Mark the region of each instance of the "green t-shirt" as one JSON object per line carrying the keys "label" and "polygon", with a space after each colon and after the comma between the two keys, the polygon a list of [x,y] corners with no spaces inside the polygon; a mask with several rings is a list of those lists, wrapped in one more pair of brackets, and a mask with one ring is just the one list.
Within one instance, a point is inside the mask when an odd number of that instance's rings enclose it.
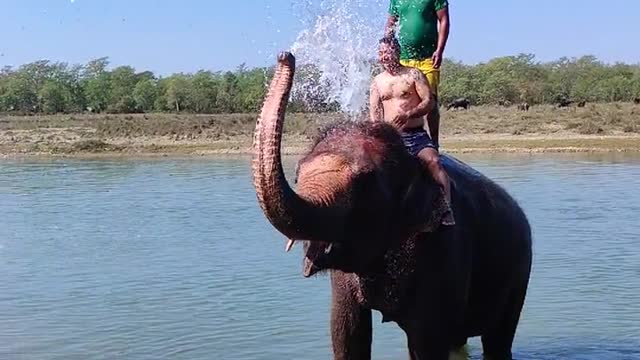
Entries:
{"label": "green t-shirt", "polygon": [[420,60],[430,57],[437,48],[438,35],[437,18],[436,12],[448,6],[448,0],[391,0],[388,12],[391,15],[398,17],[398,39],[401,46],[401,59],[405,60],[409,59]]}

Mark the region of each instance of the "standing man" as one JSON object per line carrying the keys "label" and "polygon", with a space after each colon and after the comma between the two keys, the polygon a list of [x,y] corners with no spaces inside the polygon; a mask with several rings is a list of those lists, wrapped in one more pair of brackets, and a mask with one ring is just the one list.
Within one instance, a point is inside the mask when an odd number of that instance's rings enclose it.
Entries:
{"label": "standing man", "polygon": [[431,112],[426,117],[430,136],[436,147],[439,148],[439,130],[440,120],[439,105],[437,100],[440,77],[440,68],[450,29],[448,5],[448,0],[390,0],[389,15],[385,30],[385,35],[392,35],[397,28],[399,41],[401,48],[400,61],[402,65],[417,68],[426,76],[436,102]]}

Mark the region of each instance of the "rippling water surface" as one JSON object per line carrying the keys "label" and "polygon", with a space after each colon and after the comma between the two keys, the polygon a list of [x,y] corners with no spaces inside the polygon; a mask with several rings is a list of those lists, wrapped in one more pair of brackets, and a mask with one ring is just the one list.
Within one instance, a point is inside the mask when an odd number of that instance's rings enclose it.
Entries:
{"label": "rippling water surface", "polygon": [[[283,238],[268,225],[256,204],[248,158],[217,159],[0,161],[0,359],[330,359],[328,277],[302,279],[300,249],[285,255]],[[632,156],[499,156],[462,157],[503,185],[521,202],[532,222],[535,240],[535,259],[531,286],[514,350],[518,359],[640,359],[640,158]],[[404,334],[392,323],[381,324],[376,313],[374,329],[374,359],[406,359]],[[471,341],[472,358],[480,358],[479,340]]]}

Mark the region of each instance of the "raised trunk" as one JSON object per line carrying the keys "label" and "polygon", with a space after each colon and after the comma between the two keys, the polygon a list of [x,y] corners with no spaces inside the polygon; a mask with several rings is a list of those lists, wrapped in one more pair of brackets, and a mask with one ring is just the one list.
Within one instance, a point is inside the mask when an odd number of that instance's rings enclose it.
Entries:
{"label": "raised trunk", "polygon": [[280,152],[285,111],[293,81],[293,77],[295,70],[295,59],[292,54],[284,52],[278,56],[278,63],[260,114],[257,121],[253,142],[253,177],[259,203],[265,215],[272,225],[280,232],[291,239],[298,240],[323,241],[335,241],[335,229],[341,227],[340,218],[338,212],[320,204],[313,204],[297,195],[289,185],[285,177],[282,165]]}

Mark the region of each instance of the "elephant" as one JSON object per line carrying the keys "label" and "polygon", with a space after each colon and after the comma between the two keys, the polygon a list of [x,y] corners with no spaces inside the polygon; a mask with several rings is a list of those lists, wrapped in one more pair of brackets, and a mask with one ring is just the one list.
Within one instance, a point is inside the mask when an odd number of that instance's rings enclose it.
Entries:
{"label": "elephant", "polygon": [[457,218],[455,226],[440,226],[445,209],[444,193],[418,160],[407,152],[396,128],[383,122],[337,120],[321,129],[308,150],[299,160],[295,173],[295,190],[287,180],[282,166],[281,143],[286,109],[295,71],[295,56],[288,51],[278,54],[276,68],[255,127],[251,170],[258,203],[266,219],[285,238],[287,252],[297,242],[303,243],[303,277],[328,274],[331,282],[331,312],[329,321],[333,356],[335,360],[356,360],[371,359],[372,329],[372,311],[381,312],[383,322],[395,322],[407,336],[409,357],[414,360],[443,360],[466,345],[468,338],[481,336],[484,357],[492,359],[512,359],[512,346],[527,292],[532,264],[532,241],[531,228],[523,209],[504,189],[460,160],[442,153],[442,162],[452,181],[452,205]]}

